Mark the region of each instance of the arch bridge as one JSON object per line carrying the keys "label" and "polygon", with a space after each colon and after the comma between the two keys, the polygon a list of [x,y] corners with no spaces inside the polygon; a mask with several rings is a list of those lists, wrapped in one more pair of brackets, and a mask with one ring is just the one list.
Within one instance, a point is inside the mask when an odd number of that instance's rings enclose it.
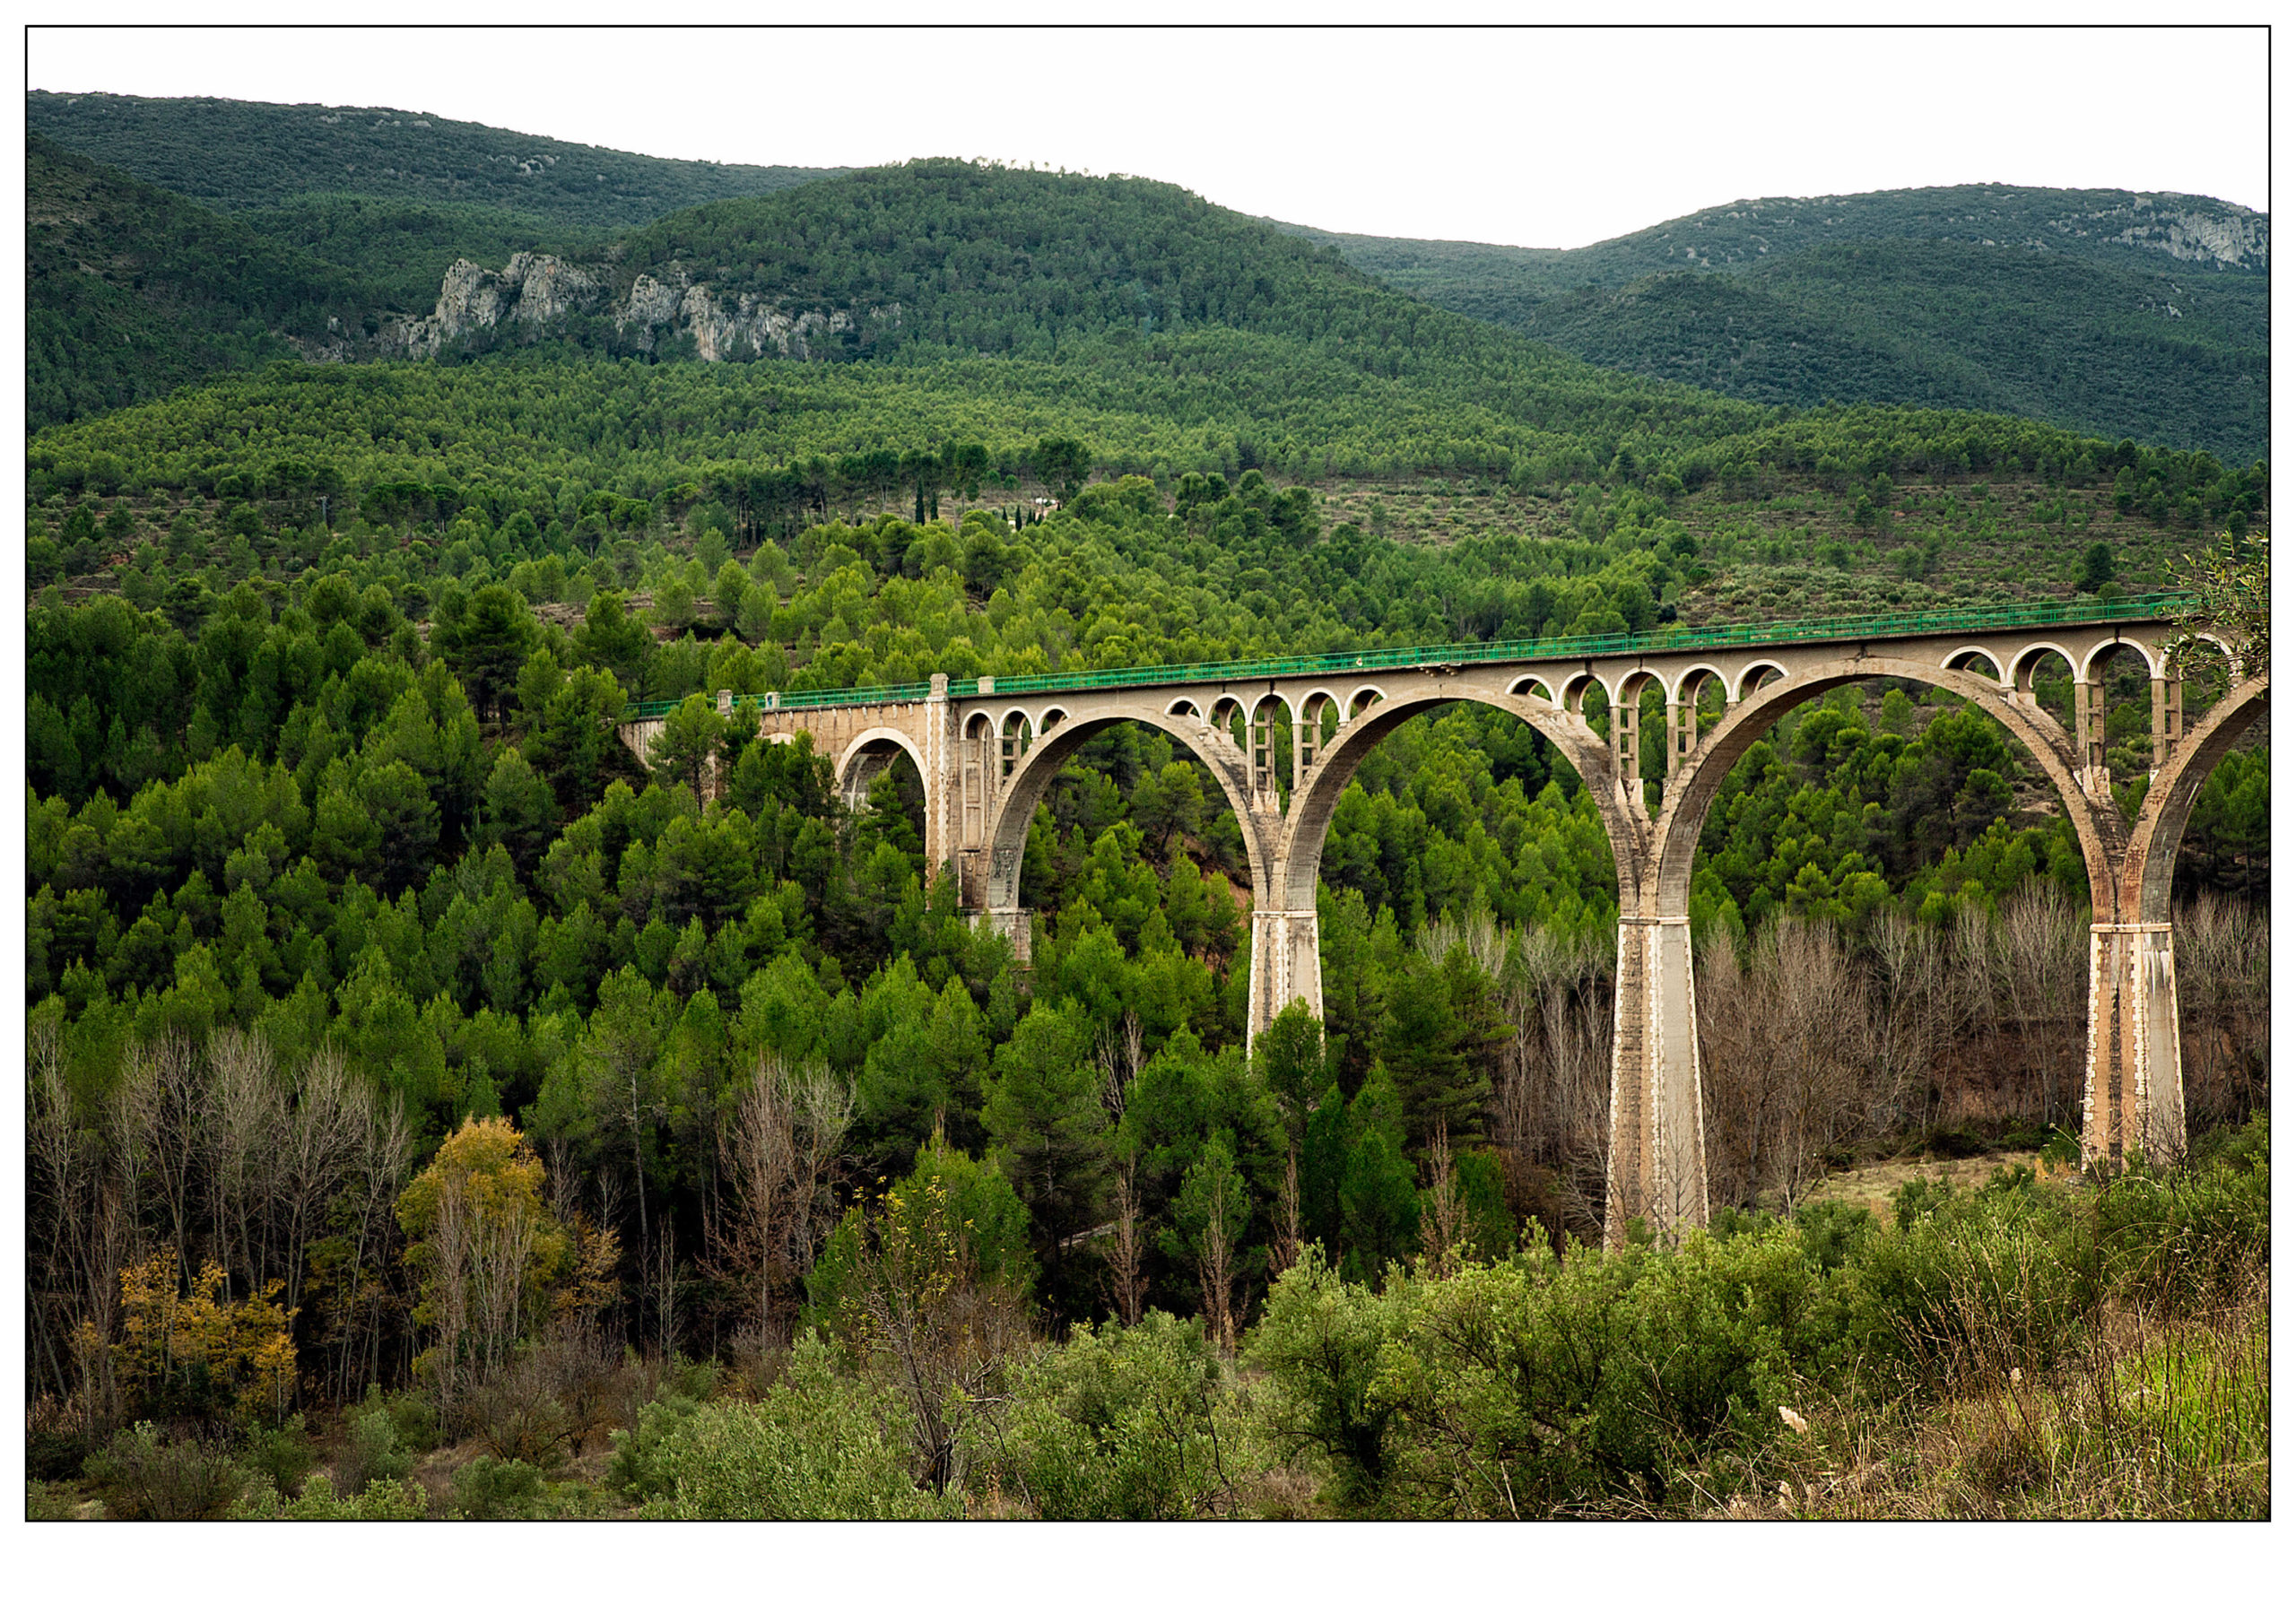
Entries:
{"label": "arch bridge", "polygon": [[[1520,717],[1570,759],[1603,815],[1618,874],[1619,924],[1605,1237],[1615,1246],[1633,1215],[1668,1233],[1706,1221],[1708,1209],[1689,904],[1693,857],[1710,803],[1730,768],[1789,709],[1841,684],[1893,678],[1944,689],[1996,718],[2061,795],[2082,848],[2092,897],[2083,1154],[2091,1161],[2181,1153],[2186,1135],[2170,908],[2175,855],[2198,789],[2222,754],[2267,709],[2268,673],[2231,674],[2230,690],[2197,724],[2187,725],[2171,649],[2184,596],[2159,595],[2103,603],[1844,618],[1674,632],[1265,660],[773,695],[757,697],[761,736],[784,741],[804,730],[833,765],[842,796],[857,808],[873,777],[905,752],[924,779],[927,861],[958,873],[961,901],[1029,957],[1030,917],[1020,893],[1022,855],[1035,808],[1075,747],[1120,721],[1152,727],[1191,752],[1215,778],[1241,824],[1253,891],[1249,1032],[1255,1037],[1293,1000],[1323,1010],[1316,893],[1322,852],[1335,807],[1364,758],[1397,725],[1415,716],[1477,702]],[[2152,782],[2133,822],[2115,803],[2105,763],[2104,659],[2116,648],[2134,650],[2151,679]],[[2073,734],[2037,703],[2033,675],[2050,659],[2063,662],[2074,686]],[[1664,719],[1665,771],[1643,771],[1641,717],[1653,689]],[[622,732],[641,756],[669,704],[642,704]],[[1589,725],[1589,701],[1599,695],[1607,730]]]}

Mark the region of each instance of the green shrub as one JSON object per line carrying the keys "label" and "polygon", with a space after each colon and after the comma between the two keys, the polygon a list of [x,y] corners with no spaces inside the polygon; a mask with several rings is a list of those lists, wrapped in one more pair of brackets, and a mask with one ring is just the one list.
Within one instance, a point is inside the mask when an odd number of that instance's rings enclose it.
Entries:
{"label": "green shrub", "polygon": [[755,1402],[705,1404],[661,1434],[649,1465],[655,1480],[672,1483],[668,1493],[649,1496],[646,1509],[651,1516],[673,1519],[892,1519],[940,1517],[957,1505],[916,1488],[909,1474],[909,1412],[897,1393],[838,1375],[831,1346],[810,1335],[793,1349],[785,1381]]}
{"label": "green shrub", "polygon": [[612,1434],[613,1452],[606,1472],[606,1485],[635,1504],[674,1495],[676,1480],[663,1471],[662,1461],[666,1457],[665,1444],[699,1413],[703,1401],[687,1391],[673,1388],[640,1410],[634,1430],[615,1429]]}
{"label": "green shrub", "polygon": [[371,1393],[369,1402],[348,1410],[350,1418],[345,1445],[336,1471],[345,1491],[356,1495],[378,1480],[404,1480],[412,1476],[415,1457],[404,1440],[389,1408],[378,1402]]}
{"label": "green shrub", "polygon": [[310,1474],[315,1459],[303,1415],[291,1415],[277,1429],[256,1425],[239,1460],[258,1480],[267,1480],[281,1493],[288,1492]]}
{"label": "green shrub", "polygon": [[222,1448],[198,1441],[164,1441],[152,1422],[145,1421],[116,1434],[109,1446],[91,1461],[87,1475],[111,1518],[127,1520],[208,1520],[224,1517],[248,1484],[248,1473]]}
{"label": "green shrub", "polygon": [[1272,1377],[1274,1396],[1265,1417],[1266,1433],[1285,1456],[1317,1458],[1331,1470],[1334,1497],[1341,1507],[1361,1506],[1378,1500],[1387,1476],[1393,1400],[1373,1391],[1377,1357],[1402,1309],[1399,1275],[1391,1275],[1387,1295],[1348,1280],[1326,1261],[1320,1245],[1310,1244],[1301,1260],[1272,1286],[1261,1320],[1247,1346],[1248,1358]]}
{"label": "green shrub", "polygon": [[1150,1312],[1135,1329],[1077,1327],[1067,1344],[1046,1346],[1016,1374],[1009,1416],[997,1422],[987,1443],[999,1471],[1039,1515],[1059,1520],[1169,1520],[1221,1516],[1234,1511],[1248,1429],[1220,1360],[1195,1321],[1181,1321],[1161,1310]]}
{"label": "green shrub", "polygon": [[313,1474],[305,1481],[300,1495],[289,1497],[266,1482],[237,1507],[232,1517],[243,1520],[271,1520],[312,1522],[356,1521],[417,1521],[427,1516],[427,1494],[421,1484],[392,1480],[376,1480],[359,1494],[339,1497],[332,1481],[324,1474]]}
{"label": "green shrub", "polygon": [[481,1456],[460,1468],[454,1476],[452,1504],[455,1516],[465,1520],[486,1521],[539,1518],[545,1506],[547,1489],[541,1469],[523,1461]]}

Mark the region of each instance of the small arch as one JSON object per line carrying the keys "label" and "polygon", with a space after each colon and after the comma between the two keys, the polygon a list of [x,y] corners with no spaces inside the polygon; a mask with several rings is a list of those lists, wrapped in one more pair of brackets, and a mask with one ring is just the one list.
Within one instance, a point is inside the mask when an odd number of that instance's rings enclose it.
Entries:
{"label": "small arch", "polygon": [[1063,707],[1056,705],[1046,708],[1039,718],[1034,728],[1035,734],[1040,738],[1056,726],[1069,718],[1068,711]]}
{"label": "small arch", "polygon": [[1602,685],[1592,673],[1582,670],[1574,672],[1564,677],[1553,699],[1568,715],[1584,717],[1587,693],[1591,689]]}
{"label": "small arch", "polygon": [[1166,716],[1177,718],[1184,717],[1201,721],[1205,718],[1202,711],[1191,699],[1183,698],[1173,700],[1163,712]]}
{"label": "small arch", "polygon": [[1385,700],[1387,694],[1378,687],[1369,684],[1361,684],[1348,692],[1344,701],[1346,718],[1351,722],[1367,709]]}
{"label": "small arch", "polygon": [[2131,638],[2117,636],[2096,644],[2083,655],[2079,666],[2081,680],[2094,681],[2094,666],[2101,656],[2117,648],[2128,648],[2144,661],[2149,677],[2159,678],[2163,673],[2165,651],[2157,652]]}
{"label": "small arch", "polygon": [[1669,692],[1670,702],[1693,704],[1708,680],[1722,684],[1726,697],[1728,682],[1718,667],[1708,663],[1700,662],[1690,665],[1678,674]]}
{"label": "small arch", "polygon": [[2075,681],[2086,681],[2082,667],[2070,652],[2062,646],[2052,641],[2042,641],[2025,646],[2012,657],[2009,670],[2013,674],[2001,679],[2012,682],[2015,691],[2029,695],[2034,691],[2034,675],[2039,667],[2051,656],[2062,660]]}
{"label": "small arch", "polygon": [[1222,693],[1213,701],[1210,713],[1206,718],[1211,725],[1224,729],[1230,726],[1237,716],[1248,716],[1248,707],[1242,699],[1233,693]]}
{"label": "small arch", "polygon": [[1762,659],[1750,664],[1738,672],[1734,687],[1728,696],[1732,703],[1742,702],[1753,693],[1763,690],[1769,684],[1764,673],[1774,673],[1781,681],[1788,675],[1785,668],[1775,660]]}
{"label": "small arch", "polygon": [[1995,682],[2005,685],[2010,679],[1998,656],[1986,647],[1972,645],[1956,648],[1939,663],[1942,669],[1953,672],[1972,672],[1972,662],[1981,660],[1990,666],[1992,679]]}
{"label": "small arch", "polygon": [[1538,674],[1526,674],[1516,679],[1508,685],[1506,691],[1511,695],[1539,698],[1550,703],[1554,702],[1555,696],[1552,688]]}
{"label": "small arch", "polygon": [[1344,725],[1345,718],[1339,699],[1329,690],[1316,687],[1304,693],[1294,713],[1294,725],[1301,729],[1303,754],[1311,760],[1318,758],[1326,739],[1325,723],[1327,717],[1334,723],[1329,736],[1335,736]]}
{"label": "small arch", "polygon": [[1613,682],[1604,684],[1613,705],[1638,701],[1646,690],[1656,686],[1663,692],[1666,685],[1658,673],[1646,667],[1637,666],[1628,670]]}
{"label": "small arch", "polygon": [[966,719],[961,735],[966,739],[972,740],[993,737],[995,733],[996,723],[987,712],[975,711]]}

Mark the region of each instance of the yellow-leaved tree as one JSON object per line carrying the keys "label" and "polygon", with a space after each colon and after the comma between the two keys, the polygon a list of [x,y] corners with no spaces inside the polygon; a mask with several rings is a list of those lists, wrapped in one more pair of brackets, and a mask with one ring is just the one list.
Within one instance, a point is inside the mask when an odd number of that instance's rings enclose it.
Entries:
{"label": "yellow-leaved tree", "polygon": [[417,1375],[437,1382],[444,1398],[464,1375],[497,1373],[518,1341],[540,1330],[554,1314],[599,1302],[615,1263],[612,1239],[594,1233],[578,1238],[555,1219],[544,1196],[545,1168],[523,1135],[504,1118],[469,1121],[444,1141],[432,1160],[401,1194],[396,1211],[410,1240],[406,1258],[420,1284],[415,1321],[435,1332],[439,1340],[416,1360]]}
{"label": "yellow-leaved tree", "polygon": [[148,1417],[189,1416],[282,1422],[297,1390],[296,1356],[287,1328],[291,1313],[278,1303],[283,1283],[271,1281],[262,1293],[244,1301],[229,1301],[227,1272],[213,1260],[204,1264],[186,1290],[180,1290],[179,1258],[172,1247],[163,1247],[142,1263],[121,1271],[121,1339],[105,1349],[92,1324],[83,1324],[80,1333],[84,1355],[108,1357],[110,1370],[134,1414]]}

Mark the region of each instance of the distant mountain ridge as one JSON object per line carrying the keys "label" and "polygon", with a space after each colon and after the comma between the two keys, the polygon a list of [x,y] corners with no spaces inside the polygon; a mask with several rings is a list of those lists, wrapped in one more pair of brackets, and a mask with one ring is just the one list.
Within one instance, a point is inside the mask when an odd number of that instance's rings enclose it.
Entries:
{"label": "distant mountain ridge", "polygon": [[2265,214],[2203,196],[2103,190],[2048,190],[1980,185],[1818,198],[1739,201],[1575,250],[1344,235],[1283,222],[1282,230],[1330,247],[1388,284],[1470,317],[1513,328],[1599,363],[1770,404],[1894,403],[2006,410],[2080,430],[2255,458],[2268,448],[2270,225]]}
{"label": "distant mountain ridge", "polygon": [[27,127],[84,155],[216,210],[230,212],[283,205],[312,194],[360,194],[413,201],[481,204],[562,222],[594,227],[629,227],[709,200],[772,192],[848,169],[747,165],[659,158],[596,148],[400,109],[97,94],[65,95],[33,90],[26,94]]}
{"label": "distant mountain ridge", "polygon": [[2206,196],[2110,190],[2063,190],[1975,185],[1807,198],[1779,197],[1732,202],[1580,248],[1555,249],[1339,233],[1268,217],[1272,226],[1336,247],[1358,265],[1403,287],[1421,288],[1413,274],[1482,280],[1504,278],[1552,291],[1617,285],[1663,269],[1744,269],[1775,255],[1825,245],[1918,239],[2044,251],[2112,265],[2200,272],[2269,273],[2270,230],[2268,215]]}
{"label": "distant mountain ridge", "polygon": [[[1733,203],[1573,251],[1374,238],[1252,219],[1146,178],[1079,183],[952,161],[863,169],[739,167],[622,154],[399,111],[29,93],[37,189],[65,156],[106,177],[100,227],[56,213],[27,242],[36,330],[30,424],[91,414],[211,372],[271,360],[480,359],[497,348],[539,343],[644,360],[878,360],[942,351],[1046,357],[1094,340],[1215,325],[1300,340],[1396,370],[1436,359],[1499,360],[1458,325],[1437,329],[1419,308],[1439,308],[1535,340],[1500,362],[1536,369],[1545,351],[1769,406],[1868,403],[2002,411],[2085,433],[2255,460],[2268,448],[2270,228],[2266,215],[2199,196],[1978,186]],[[257,282],[235,283],[228,262],[243,256]]]}

